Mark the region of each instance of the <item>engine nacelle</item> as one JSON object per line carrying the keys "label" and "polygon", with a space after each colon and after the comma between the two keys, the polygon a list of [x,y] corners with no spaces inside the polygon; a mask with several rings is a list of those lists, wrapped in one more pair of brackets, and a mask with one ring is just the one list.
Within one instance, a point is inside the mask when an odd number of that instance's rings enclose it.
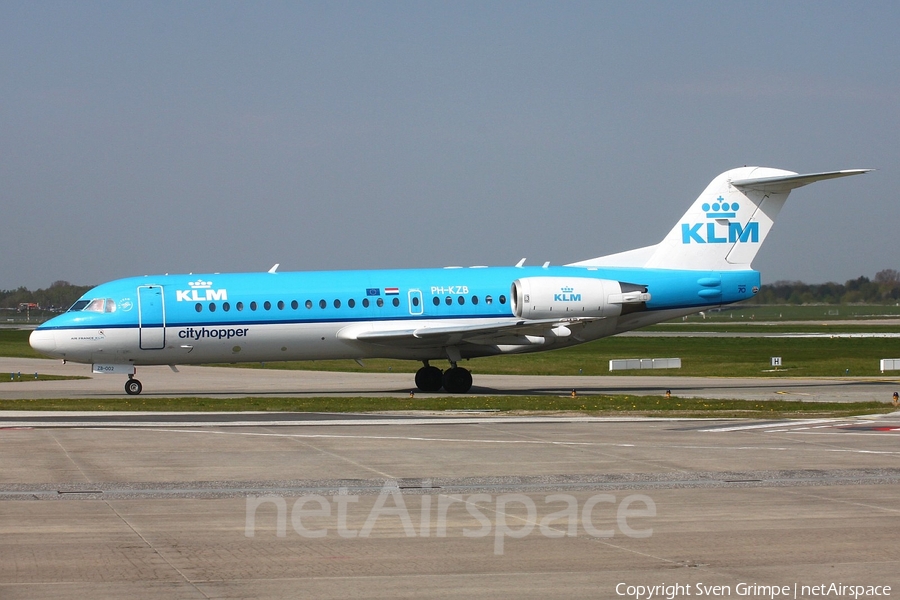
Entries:
{"label": "engine nacelle", "polygon": [[650,295],[644,286],[611,280],[574,277],[529,277],[513,281],[511,292],[512,310],[517,317],[531,319],[594,317],[612,317],[645,309],[646,302],[650,300]]}

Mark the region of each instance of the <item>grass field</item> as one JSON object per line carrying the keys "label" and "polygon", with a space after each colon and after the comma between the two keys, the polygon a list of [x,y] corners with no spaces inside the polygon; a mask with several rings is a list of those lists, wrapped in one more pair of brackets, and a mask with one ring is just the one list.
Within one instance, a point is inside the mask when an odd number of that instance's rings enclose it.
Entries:
{"label": "grass field", "polygon": [[[567,349],[528,355],[481,358],[465,363],[475,373],[553,375],[635,375],[636,371],[608,372],[608,361],[613,358],[682,357],[683,369],[638,372],[643,375],[772,377],[878,376],[878,358],[900,356],[900,338],[758,338],[650,337],[616,337],[607,338]],[[873,402],[869,403],[840,404],[773,401],[764,402],[670,398],[658,396],[599,396],[559,397],[537,396],[453,397],[434,398],[421,396],[413,398],[243,398],[229,399],[132,397],[103,400],[87,399],[8,400],[0,402],[0,410],[280,411],[348,412],[489,410],[505,412],[527,411],[574,412],[595,415],[652,415],[656,416],[780,418],[859,415],[889,412],[895,409],[889,404]],[[805,332],[823,333],[868,332],[898,332],[900,326],[750,323],[707,323],[679,323],[654,326],[650,331],[762,331],[768,333]],[[271,368],[365,372],[413,373],[420,366],[418,362],[393,360],[366,360],[364,368],[350,360],[297,362],[239,365],[249,368]],[[0,356],[40,358],[27,344],[29,330],[0,329]],[[776,373],[769,367],[771,356],[782,356],[783,368]],[[27,386],[34,374],[24,374],[19,385]],[[17,384],[0,375],[0,383]]]}
{"label": "grass field", "polygon": [[397,411],[494,411],[508,413],[528,413],[538,411],[556,413],[578,413],[583,415],[743,418],[796,418],[837,417],[891,412],[895,409],[889,404],[876,402],[854,403],[808,403],[792,401],[751,401],[668,398],[661,396],[621,396],[581,396],[574,398],[567,396],[481,396],[393,398],[349,397],[293,398],[176,398],[134,397],[98,400],[90,399],[7,400],[0,403],[0,410],[133,411],[188,411],[193,412],[216,411],[225,412],[236,411],[341,412],[353,413]]}
{"label": "grass field", "polygon": [[686,320],[692,322],[715,321],[770,321],[807,320],[821,321],[836,320],[861,320],[880,318],[900,318],[900,305],[766,305],[738,304],[733,306],[705,311],[703,315],[698,314],[689,316]]}
{"label": "grass field", "polygon": [[[768,377],[872,376],[879,375],[879,359],[900,357],[900,338],[759,338],[649,337],[630,337],[616,336],[570,348],[534,354],[480,358],[464,363],[476,374],[585,375],[634,375],[636,371],[608,371],[609,360],[619,358],[656,358],[681,357],[683,368],[675,370],[646,370],[639,373],[649,376],[672,375],[703,376]],[[364,368],[350,360],[261,363],[248,363],[237,365],[249,368],[263,368],[357,372],[391,372],[414,373],[421,364],[413,361],[373,359],[364,361]],[[36,358],[41,357],[27,345],[28,331],[2,329],[0,333],[0,356]],[[754,325],[771,333],[797,331],[797,326],[776,326]],[[770,368],[770,359],[774,356],[782,357],[782,368],[776,372]],[[809,332],[838,332],[837,330],[810,325],[802,328]],[[899,331],[900,327],[876,327],[877,331]],[[662,325],[657,327],[667,331],[682,325]],[[846,327],[856,330],[857,326],[839,326],[842,333]]]}
{"label": "grass field", "polygon": [[[681,357],[683,368],[674,370],[643,370],[639,374],[650,376],[672,376],[772,377],[869,376],[879,375],[879,359],[900,356],[900,338],[775,338],[621,337],[608,338],[566,349],[526,355],[478,358],[464,364],[476,374],[583,375],[635,375],[638,371],[608,371],[609,360],[619,358],[658,358]],[[271,363],[248,363],[237,365],[249,368],[264,368],[361,372],[395,372],[414,373],[421,364],[410,361],[373,359],[364,361],[364,368],[350,360]],[[777,373],[770,366],[773,355],[782,357],[783,365]]]}

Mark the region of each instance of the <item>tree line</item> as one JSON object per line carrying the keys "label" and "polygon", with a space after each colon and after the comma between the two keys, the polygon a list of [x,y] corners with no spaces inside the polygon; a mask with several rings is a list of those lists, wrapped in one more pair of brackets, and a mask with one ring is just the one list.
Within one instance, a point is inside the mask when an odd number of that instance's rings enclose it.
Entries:
{"label": "tree line", "polygon": [[56,281],[48,288],[31,291],[23,287],[13,290],[0,290],[0,308],[9,309],[18,309],[22,306],[27,305],[46,310],[58,309],[62,310],[67,309],[93,286],[81,286],[73,285],[66,281]]}
{"label": "tree line", "polygon": [[[864,276],[849,280],[842,284],[831,282],[819,284],[808,284],[798,281],[778,281],[762,286],[758,294],[746,302],[753,304],[849,304],[857,303],[878,304],[894,304],[900,301],[900,272],[891,268],[877,272],[872,280]],[[55,281],[49,288],[30,291],[23,287],[13,290],[0,290],[0,308],[15,309],[25,305],[35,306],[41,309],[66,309],[89,290],[92,286],[77,286],[65,281]]]}
{"label": "tree line", "polygon": [[808,284],[798,281],[779,281],[761,286],[760,292],[746,303],[753,304],[852,304],[856,303],[873,304],[895,304],[900,301],[900,272],[892,268],[877,272],[873,280],[863,276],[849,280],[842,284],[831,282],[819,284]]}

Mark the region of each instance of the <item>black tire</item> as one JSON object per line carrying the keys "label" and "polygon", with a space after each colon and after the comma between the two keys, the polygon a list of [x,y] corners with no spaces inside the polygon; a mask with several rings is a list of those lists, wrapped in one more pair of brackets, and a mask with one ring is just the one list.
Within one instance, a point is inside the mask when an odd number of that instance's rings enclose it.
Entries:
{"label": "black tire", "polygon": [[452,368],[444,372],[443,377],[443,386],[445,390],[451,393],[466,393],[472,388],[472,374],[465,368],[458,367]]}
{"label": "black tire", "polygon": [[125,384],[125,390],[126,394],[131,395],[137,395],[141,393],[142,389],[142,385],[140,381],[136,379],[129,379]]}
{"label": "black tire", "polygon": [[443,374],[439,368],[432,366],[423,367],[417,371],[415,378],[415,382],[418,389],[424,392],[436,392],[440,390],[443,384],[442,378]]}

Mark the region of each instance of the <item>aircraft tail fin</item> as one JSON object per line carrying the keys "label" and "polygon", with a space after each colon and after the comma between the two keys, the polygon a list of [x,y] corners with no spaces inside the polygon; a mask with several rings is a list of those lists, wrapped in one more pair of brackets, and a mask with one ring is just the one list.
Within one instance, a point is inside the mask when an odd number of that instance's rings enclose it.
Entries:
{"label": "aircraft tail fin", "polygon": [[860,174],[872,169],[861,169],[802,174],[778,169],[759,167],[744,167],[726,171],[714,179],[664,239],[657,245],[577,263],[572,266],[640,266],[648,268],[701,270],[728,270],[749,269],[752,261],[772,227],[791,190],[818,181]]}

